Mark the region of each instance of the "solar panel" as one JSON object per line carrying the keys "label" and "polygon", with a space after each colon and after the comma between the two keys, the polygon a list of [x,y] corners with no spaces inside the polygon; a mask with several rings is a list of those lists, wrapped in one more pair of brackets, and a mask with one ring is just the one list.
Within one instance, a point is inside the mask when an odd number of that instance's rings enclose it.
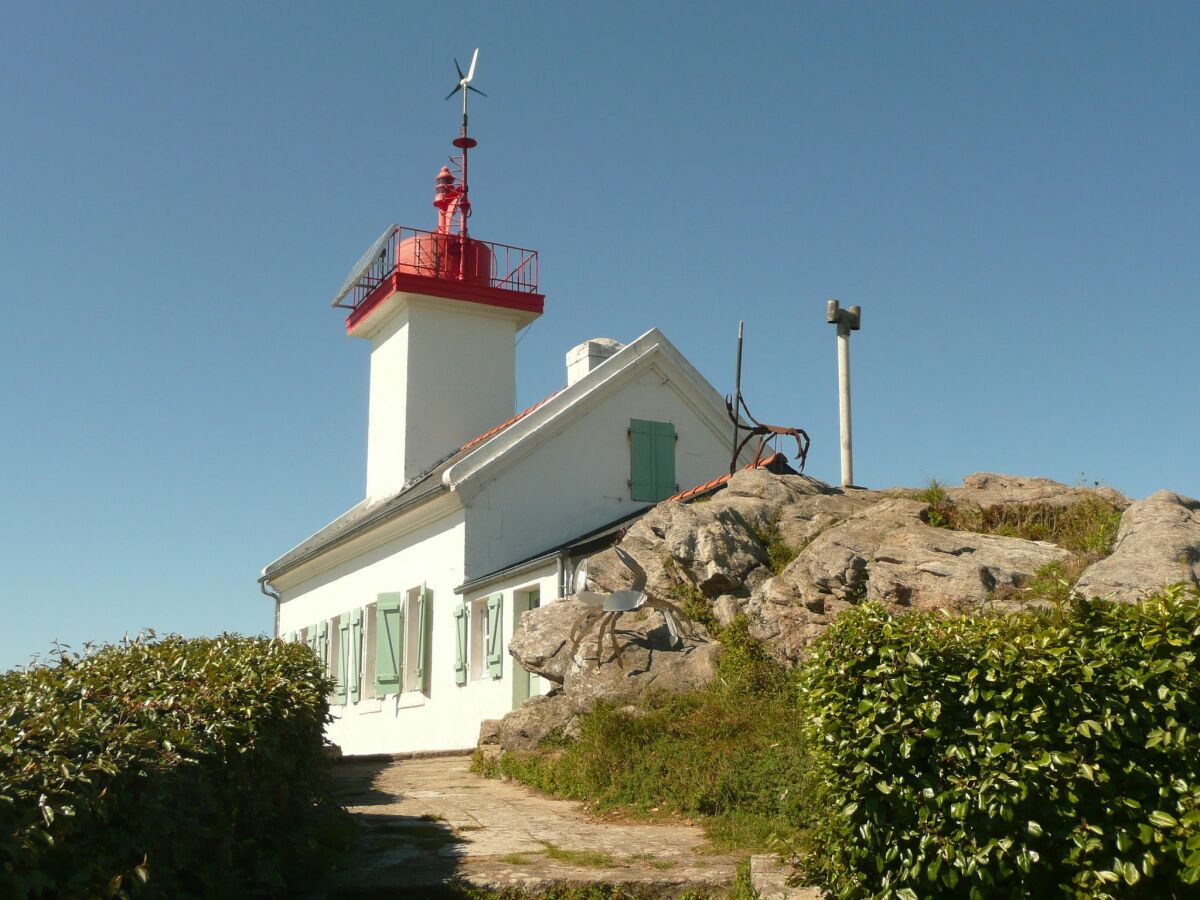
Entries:
{"label": "solar panel", "polygon": [[393,224],[375,241],[350,272],[340,291],[330,305],[336,307],[340,305],[342,300],[354,289],[365,274],[380,261],[385,261],[391,237],[399,231],[399,226]]}

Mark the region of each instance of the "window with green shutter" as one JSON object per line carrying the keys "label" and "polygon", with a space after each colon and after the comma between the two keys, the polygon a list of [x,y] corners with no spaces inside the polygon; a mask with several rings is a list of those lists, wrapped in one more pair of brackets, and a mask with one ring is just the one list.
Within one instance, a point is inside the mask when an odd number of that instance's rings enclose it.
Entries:
{"label": "window with green shutter", "polygon": [[350,623],[348,614],[343,614],[336,618],[338,623],[336,634],[337,641],[336,676],[336,687],[335,692],[337,703],[345,705],[347,698],[347,690],[349,681],[351,648]]}
{"label": "window with green shutter", "polygon": [[404,593],[386,593],[378,596],[376,612],[375,692],[378,697],[401,692],[401,680],[403,668]]}
{"label": "window with green shutter", "polygon": [[676,433],[672,423],[633,419],[629,427],[630,447],[630,480],[631,498],[636,501],[657,502],[676,494],[675,462]]}
{"label": "window with green shutter", "polygon": [[455,673],[455,680],[457,685],[464,685],[467,681],[467,636],[468,612],[465,601],[454,609],[456,640]]}
{"label": "window with green shutter", "polygon": [[433,629],[433,591],[423,586],[409,591],[409,615],[415,600],[416,607],[415,630],[413,626],[413,622],[409,622],[409,647],[413,649],[416,664],[413,668],[413,683],[408,689],[430,692],[431,674],[432,667],[430,656],[432,648],[430,644],[430,636]]}
{"label": "window with green shutter", "polygon": [[503,594],[498,593],[490,596],[487,602],[487,612],[488,622],[487,639],[488,643],[487,650],[488,672],[494,678],[500,678],[502,674],[502,661],[503,655],[502,624]]}
{"label": "window with green shutter", "polygon": [[357,703],[361,695],[361,682],[362,662],[363,610],[359,608],[350,612],[350,660],[348,685],[349,683],[349,695],[351,702]]}

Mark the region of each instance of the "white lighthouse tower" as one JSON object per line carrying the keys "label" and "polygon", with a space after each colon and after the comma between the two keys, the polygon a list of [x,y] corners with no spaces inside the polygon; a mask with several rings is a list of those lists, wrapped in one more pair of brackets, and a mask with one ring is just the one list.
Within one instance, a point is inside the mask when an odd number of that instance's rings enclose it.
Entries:
{"label": "white lighthouse tower", "polygon": [[346,322],[347,335],[371,341],[371,354],[366,497],[370,502],[392,496],[472,438],[513,416],[515,404],[515,333],[541,315],[545,298],[538,291],[537,252],[470,238],[467,224],[471,211],[467,179],[469,151],[478,144],[467,133],[467,101],[477,53],[455,90],[464,94],[461,133],[452,143],[458,151],[436,176],[434,204],[438,211],[437,230],[428,231],[393,225],[371,247],[351,273],[332,305],[351,310]]}

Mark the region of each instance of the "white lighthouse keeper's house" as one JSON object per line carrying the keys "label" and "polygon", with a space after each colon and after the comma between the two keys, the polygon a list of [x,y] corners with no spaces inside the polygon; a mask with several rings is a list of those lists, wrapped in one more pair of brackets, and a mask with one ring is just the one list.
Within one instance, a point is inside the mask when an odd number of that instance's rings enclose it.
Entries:
{"label": "white lighthouse keeper's house", "polygon": [[276,635],[307,642],[326,662],[337,683],[328,737],[348,755],[462,749],[474,746],[482,720],[499,716],[550,686],[522,670],[505,649],[522,612],[562,596],[573,565],[653,504],[729,469],[731,428],[721,396],[656,328],[624,346],[607,339],[588,340],[567,352],[566,387],[515,416],[515,333],[543,313],[535,252],[474,239],[468,235],[467,155],[476,142],[467,135],[465,109],[462,132],[453,143],[460,153],[436,177],[437,230],[390,227],[356,266],[333,305],[348,308],[347,334],[371,343],[366,495],[362,501],[265,568],[259,583],[276,602]]}

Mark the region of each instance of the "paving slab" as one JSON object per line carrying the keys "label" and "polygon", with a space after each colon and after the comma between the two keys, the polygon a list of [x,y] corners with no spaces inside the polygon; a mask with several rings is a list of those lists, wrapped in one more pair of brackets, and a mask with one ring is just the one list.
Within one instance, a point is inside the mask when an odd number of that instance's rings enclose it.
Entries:
{"label": "paving slab", "polygon": [[589,815],[581,804],[546,797],[515,783],[482,778],[470,772],[468,756],[378,761],[341,761],[334,769],[340,798],[362,826],[352,869],[344,873],[336,893],[340,896],[381,897],[434,896],[433,887],[464,882],[487,889],[524,888],[534,895],[552,886],[597,883],[619,885],[638,896],[671,897],[690,891],[701,896],[724,897],[740,858],[711,851],[701,828],[684,824],[634,824],[603,821]]}

